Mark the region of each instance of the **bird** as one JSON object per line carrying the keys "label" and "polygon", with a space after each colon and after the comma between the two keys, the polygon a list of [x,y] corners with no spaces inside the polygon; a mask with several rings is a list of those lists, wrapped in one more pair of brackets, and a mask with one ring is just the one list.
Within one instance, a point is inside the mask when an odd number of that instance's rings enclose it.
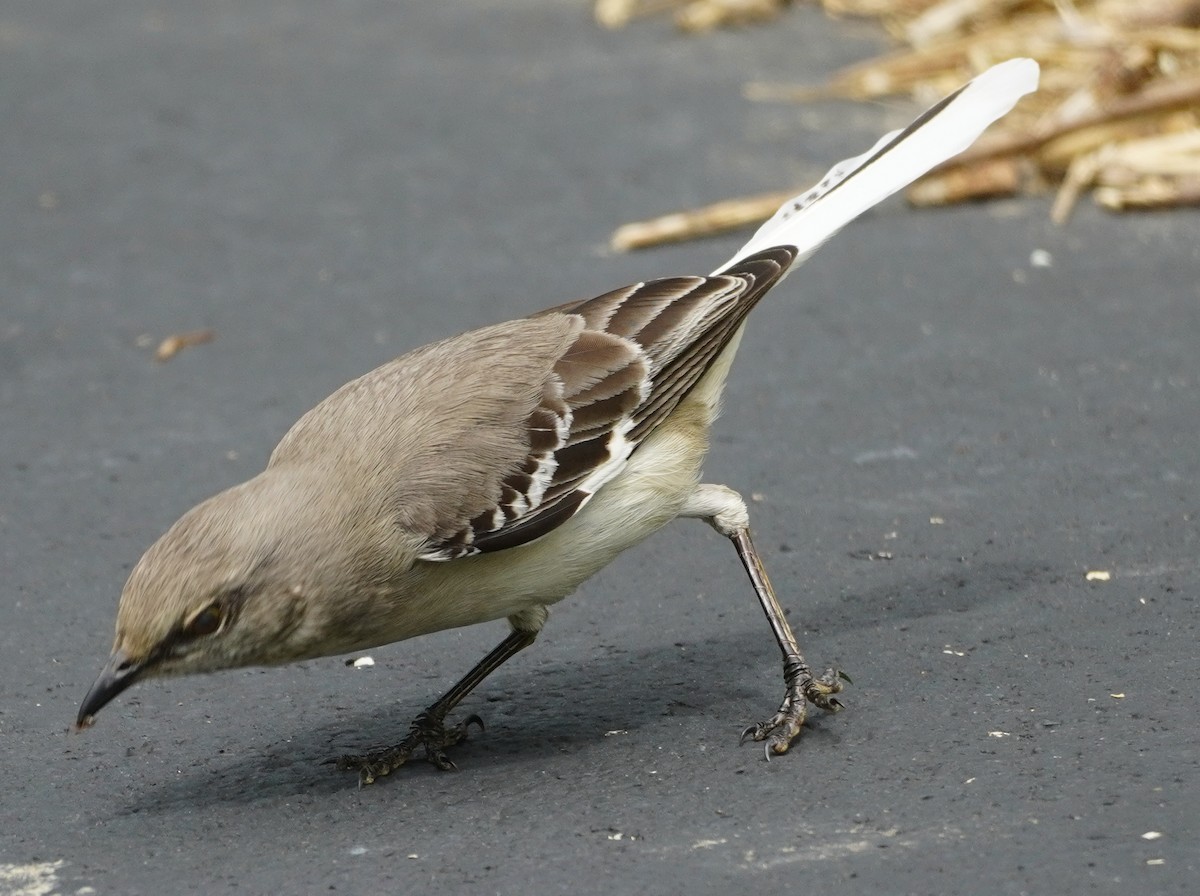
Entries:
{"label": "bird", "polygon": [[774,714],[744,730],[742,740],[761,742],[767,759],[787,752],[807,719],[807,704],[837,712],[845,675],[832,668],[816,674],[805,659],[753,542],[746,503],[734,489],[702,481],[702,467],[724,386],[750,313],[764,296],[846,223],[964,149],[1038,85],[1039,68],[1032,59],[1010,59],[987,70],[864,153],[836,164],[817,185],[787,202],[731,258],[708,276],[675,276],[649,280],[420,347],[344,385],[301,417],[276,445],[263,472],[192,507],[149,548],[134,567],[120,596],[112,654],[81,703],[74,727],[88,728],[103,707],[136,682],[161,677],[285,663],[358,651],[448,629],[506,618],[510,633],[459,681],[417,716],[395,745],[333,760],[368,785],[420,754],[442,770],[456,768],[447,751],[483,721],[474,715],[450,725],[446,716],[497,667],[534,642],[554,605],[626,550],[677,518],[704,520],[733,543],[783,657],[784,698]]}

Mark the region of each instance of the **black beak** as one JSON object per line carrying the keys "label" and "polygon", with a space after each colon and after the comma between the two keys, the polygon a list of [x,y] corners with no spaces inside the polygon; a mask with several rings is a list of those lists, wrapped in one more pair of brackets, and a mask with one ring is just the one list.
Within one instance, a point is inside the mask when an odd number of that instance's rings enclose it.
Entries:
{"label": "black beak", "polygon": [[76,720],[76,727],[80,729],[88,727],[93,723],[95,714],[115,697],[137,681],[144,668],[144,664],[130,659],[121,650],[116,650],[84,698]]}

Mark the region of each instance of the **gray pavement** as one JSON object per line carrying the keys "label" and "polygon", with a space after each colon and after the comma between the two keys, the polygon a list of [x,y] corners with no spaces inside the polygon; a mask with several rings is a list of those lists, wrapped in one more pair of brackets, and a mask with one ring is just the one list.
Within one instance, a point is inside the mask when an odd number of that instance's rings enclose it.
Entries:
{"label": "gray pavement", "polygon": [[[1112,218],[1084,207],[1067,229],[1050,226],[1042,199],[919,213],[893,201],[842,234],[756,312],[729,387],[707,475],[751,495],[757,536],[810,657],[851,673],[846,713],[815,717],[792,753],[768,764],[736,735],[779,701],[778,655],[731,548],[703,525],[679,523],[615,563],[557,609],[538,644],[498,672],[467,703],[489,726],[458,751],[454,775],[421,763],[362,791],[323,759],[388,739],[504,633],[500,623],[378,649],[371,669],[347,668],[342,659],[146,684],[126,693],[79,736],[67,727],[108,650],[119,588],[139,553],[193,502],[255,473],[293,419],[345,380],[426,341],[652,276],[708,272],[738,244],[736,237],[617,257],[602,248],[615,224],[685,205],[805,182],[915,112],[911,105],[747,105],[740,86],[755,77],[809,81],[879,48],[873,29],[799,8],[777,25],[690,40],[653,21],[614,36],[593,26],[583,3],[549,2],[68,2],[18,0],[0,10],[0,741],[0,894],[382,893],[1193,893],[1200,864],[1196,729],[1200,375],[1200,217],[1194,212]],[[149,346],[168,333],[207,326],[217,339],[156,365]]]}

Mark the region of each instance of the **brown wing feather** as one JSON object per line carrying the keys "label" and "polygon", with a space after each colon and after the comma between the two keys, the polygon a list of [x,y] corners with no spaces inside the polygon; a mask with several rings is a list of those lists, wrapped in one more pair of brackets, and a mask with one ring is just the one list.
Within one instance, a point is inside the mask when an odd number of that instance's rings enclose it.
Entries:
{"label": "brown wing feather", "polygon": [[670,414],[718,356],[759,299],[786,271],[796,254],[787,246],[757,254],[718,276],[669,278],[626,287],[582,302],[572,303],[533,316],[565,315],[583,319],[583,329],[554,365],[537,406],[528,416],[529,450],[525,464],[502,478],[497,502],[447,537],[431,539],[425,559],[449,559],[477,552],[507,549],[537,539],[570,518],[604,482],[616,474],[644,437]]}

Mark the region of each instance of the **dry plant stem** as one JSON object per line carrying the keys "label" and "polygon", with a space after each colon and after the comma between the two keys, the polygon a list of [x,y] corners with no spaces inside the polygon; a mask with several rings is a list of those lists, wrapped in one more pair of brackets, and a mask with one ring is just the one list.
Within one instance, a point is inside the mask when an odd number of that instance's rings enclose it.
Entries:
{"label": "dry plant stem", "polygon": [[1093,185],[1099,168],[1098,153],[1079,157],[1071,164],[1056,196],[1051,211],[1051,218],[1054,223],[1061,225],[1066,223],[1083,191]]}
{"label": "dry plant stem", "polygon": [[822,0],[821,4],[828,14],[835,17],[870,17],[877,18],[887,16],[910,16],[918,14],[935,4],[936,0]]}
{"label": "dry plant stem", "polygon": [[1059,42],[1060,23],[1054,14],[1028,16],[1017,26],[1002,23],[965,36],[952,38],[919,51],[904,50],[843,69],[834,75],[823,88],[809,89],[809,94],[831,98],[865,99],[910,92],[919,85],[929,84],[939,93],[947,92],[989,61],[1018,56],[1041,57],[1050,54]]}
{"label": "dry plant stem", "polygon": [[713,30],[717,28],[746,25],[771,20],[781,13],[786,0],[693,0],[676,14],[675,22],[682,31],[695,33]]}
{"label": "dry plant stem", "polygon": [[1109,144],[1096,151],[1077,157],[1068,170],[1052,210],[1052,219],[1059,224],[1065,223],[1082,191],[1096,184],[1095,197],[1098,204],[1111,209],[1162,207],[1195,204],[1200,198],[1200,127],[1185,131]]}
{"label": "dry plant stem", "polygon": [[744,25],[767,21],[779,15],[790,0],[596,0],[593,9],[594,18],[601,26],[615,30],[626,26],[633,19],[675,11],[675,22],[680,29],[687,32],[703,32],[718,28]]}
{"label": "dry plant stem", "polygon": [[783,191],[724,201],[700,208],[678,212],[649,220],[629,223],[617,229],[611,239],[611,247],[616,251],[626,251],[716,234],[765,220],[785,201],[793,195],[795,191]]}
{"label": "dry plant stem", "polygon": [[1103,207],[1115,210],[1120,210],[1137,208],[1144,209],[1172,207],[1187,205],[1200,205],[1200,178],[1184,179],[1166,179],[1156,178],[1138,186],[1126,188],[1111,186],[1098,187],[1094,192],[1095,201]]}
{"label": "dry plant stem", "polygon": [[1013,9],[1023,4],[1027,0],[942,0],[921,12],[901,29],[904,39],[915,47],[927,46],[935,40],[957,31],[968,24],[978,28],[979,23],[1003,17]]}
{"label": "dry plant stem", "polygon": [[[1175,176],[1183,178],[1200,176],[1200,127],[1195,127],[1184,131],[1128,141],[1108,151],[1104,158],[1106,172],[1124,166],[1149,174]],[[1113,176],[1107,173],[1101,178]]]}
{"label": "dry plant stem", "polygon": [[967,200],[1014,195],[1035,178],[1031,164],[1017,156],[986,160],[974,166],[953,168],[939,175],[928,175],[909,188],[905,195],[909,202],[919,207],[948,205]]}
{"label": "dry plant stem", "polygon": [[593,15],[598,24],[613,31],[622,28],[635,18],[645,17],[669,11],[681,6],[687,0],[596,0],[593,9]]}
{"label": "dry plant stem", "polygon": [[1100,0],[1096,10],[1099,17],[1110,21],[1114,26],[1124,29],[1131,29],[1157,26],[1172,25],[1194,28],[1200,26],[1200,0],[1137,0],[1131,3],[1127,0]]}

